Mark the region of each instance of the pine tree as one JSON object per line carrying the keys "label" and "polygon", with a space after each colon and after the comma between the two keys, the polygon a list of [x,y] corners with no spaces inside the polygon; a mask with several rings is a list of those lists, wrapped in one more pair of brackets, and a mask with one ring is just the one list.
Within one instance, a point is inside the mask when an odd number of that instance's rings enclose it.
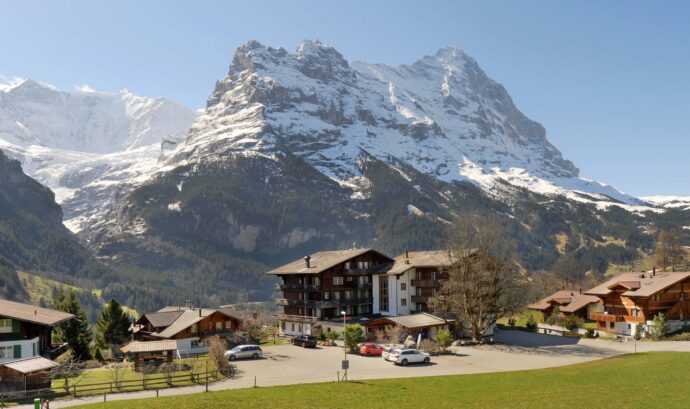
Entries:
{"label": "pine tree", "polygon": [[56,310],[68,313],[75,315],[75,319],[69,320],[55,328],[55,338],[59,341],[66,342],[73,352],[76,359],[81,360],[91,359],[89,346],[92,340],[92,334],[88,323],[88,319],[78,300],[76,291],[72,289],[68,293],[61,289],[56,294],[54,305]]}
{"label": "pine tree", "polygon": [[96,324],[96,347],[102,349],[110,347],[114,345],[120,345],[129,339],[130,333],[130,320],[128,315],[124,312],[117,300],[111,299],[109,303],[105,305]]}

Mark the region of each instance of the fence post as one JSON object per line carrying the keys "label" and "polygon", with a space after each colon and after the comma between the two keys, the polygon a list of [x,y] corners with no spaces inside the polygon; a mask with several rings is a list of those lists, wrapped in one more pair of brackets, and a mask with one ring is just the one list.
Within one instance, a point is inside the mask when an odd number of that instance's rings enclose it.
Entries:
{"label": "fence post", "polygon": [[158,399],[159,395],[159,389],[156,389],[156,396]]}
{"label": "fence post", "polygon": [[74,397],[78,396],[76,394],[76,385],[73,385],[73,397]]}
{"label": "fence post", "polygon": [[113,393],[113,384],[114,383],[110,382],[110,393]]}
{"label": "fence post", "polygon": [[258,387],[257,386],[257,378],[255,375],[254,380],[254,388]]}
{"label": "fence post", "polygon": [[337,370],[337,380],[339,383],[340,379],[339,370],[338,372]]}
{"label": "fence post", "polygon": [[105,392],[103,395],[103,402],[106,402],[106,398],[107,394]]}
{"label": "fence post", "polygon": [[205,392],[208,392],[208,359],[206,362],[205,386]]}

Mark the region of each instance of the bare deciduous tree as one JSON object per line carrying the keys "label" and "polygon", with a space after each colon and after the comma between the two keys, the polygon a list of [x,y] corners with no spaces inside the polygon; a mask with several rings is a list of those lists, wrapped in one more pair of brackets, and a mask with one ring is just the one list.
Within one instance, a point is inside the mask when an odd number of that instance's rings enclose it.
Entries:
{"label": "bare deciduous tree", "polygon": [[499,220],[492,218],[481,218],[477,214],[456,219],[450,229],[449,256],[451,263],[449,278],[442,286],[435,297],[431,297],[430,304],[436,311],[453,314],[459,318],[464,329],[468,330],[474,340],[481,340],[486,329],[495,323],[498,318],[512,315],[524,306],[525,284],[520,278],[514,260],[514,244],[505,238]]}
{"label": "bare deciduous tree", "polygon": [[111,379],[114,385],[118,390],[121,389],[122,384],[125,374],[130,367],[128,364],[122,363],[113,363],[108,367],[110,379]]}
{"label": "bare deciduous tree", "polygon": [[215,368],[223,373],[225,373],[229,366],[229,362],[225,354],[227,347],[227,343],[217,335],[211,337],[206,339],[206,343],[208,348],[208,355],[209,359],[215,366]]}
{"label": "bare deciduous tree", "polygon": [[59,361],[60,365],[51,370],[51,379],[64,379],[63,387],[68,393],[71,386],[70,383],[70,379],[79,377],[82,373],[85,367],[85,363],[78,360],[72,356],[66,356]]}

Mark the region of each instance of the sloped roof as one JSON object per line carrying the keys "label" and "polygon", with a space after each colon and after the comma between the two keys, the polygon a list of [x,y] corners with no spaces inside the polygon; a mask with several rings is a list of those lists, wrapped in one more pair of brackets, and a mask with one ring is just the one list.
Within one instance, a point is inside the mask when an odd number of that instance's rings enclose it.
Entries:
{"label": "sloped roof", "polygon": [[55,362],[39,356],[30,358],[24,359],[8,362],[1,365],[21,373],[24,374],[29,374],[34,372],[41,371],[54,368],[60,365]]}
{"label": "sloped roof", "polygon": [[401,326],[410,329],[434,326],[443,325],[452,320],[446,320],[428,313],[417,313],[417,314],[401,316],[387,317],[383,317]]}
{"label": "sloped roof", "polygon": [[173,351],[177,349],[177,345],[175,340],[162,340],[160,341],[133,341],[121,347],[121,351],[124,353],[158,352],[165,351]]}
{"label": "sloped roof", "polygon": [[399,275],[407,271],[412,268],[435,267],[439,268],[446,267],[450,267],[452,263],[450,253],[446,250],[438,250],[434,251],[425,251],[407,252],[395,257],[394,262],[383,267],[376,272],[380,274]]}
{"label": "sloped roof", "polygon": [[152,326],[156,328],[167,327],[169,326],[182,315],[183,311],[167,311],[165,312],[158,312],[145,314],[144,317],[150,322]]}
{"label": "sloped roof", "polygon": [[307,269],[305,260],[302,258],[276,268],[266,273],[270,275],[295,274],[318,274],[337,265],[345,262],[353,258],[371,251],[375,252],[387,258],[388,257],[370,248],[357,249],[330,251],[323,251],[314,253],[310,255],[310,267]]}
{"label": "sloped roof", "polygon": [[189,309],[183,311],[181,315],[169,326],[160,332],[154,333],[152,335],[162,338],[170,338],[182,331],[201,321],[210,314],[204,312],[210,311],[215,312],[215,310],[209,310]]}
{"label": "sloped roof", "polygon": [[540,310],[544,310],[551,307],[554,302],[559,304],[560,311],[565,312],[574,312],[586,306],[591,303],[595,303],[599,302],[599,298],[593,295],[584,294],[580,294],[579,290],[560,290],[542,299],[535,303],[528,305],[528,309]]}
{"label": "sloped roof", "polygon": [[626,272],[618,275],[595,287],[584,292],[587,294],[605,296],[612,292],[616,286],[624,286],[627,290],[622,294],[631,297],[648,297],[686,279],[690,278],[690,272],[662,272],[652,273]]}
{"label": "sloped roof", "polygon": [[1,299],[0,300],[0,316],[15,319],[21,321],[30,322],[49,326],[53,326],[70,319],[75,318],[75,316],[71,314],[27,304]]}

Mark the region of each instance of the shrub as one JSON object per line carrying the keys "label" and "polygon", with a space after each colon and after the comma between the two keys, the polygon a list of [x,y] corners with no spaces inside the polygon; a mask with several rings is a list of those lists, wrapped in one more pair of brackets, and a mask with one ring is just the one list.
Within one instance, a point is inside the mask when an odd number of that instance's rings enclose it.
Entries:
{"label": "shrub", "polygon": [[332,331],[328,333],[327,333],[326,337],[330,340],[334,340],[333,341],[339,338],[340,336],[340,332],[336,331]]}
{"label": "shrub", "polygon": [[598,338],[599,336],[598,332],[596,330],[592,329],[587,329],[586,334],[585,333],[586,338]]}
{"label": "shrub", "polygon": [[344,341],[346,348],[352,351],[357,349],[357,345],[362,341],[364,333],[363,327],[359,324],[349,324],[345,325],[344,336]]}
{"label": "shrub", "polygon": [[325,334],[322,330],[318,336],[318,340],[321,341],[325,341],[327,339],[326,336],[326,332]]}
{"label": "shrub", "polygon": [[454,338],[450,331],[446,330],[442,330],[437,332],[433,339],[441,350],[444,353],[451,345],[454,339]]}
{"label": "shrub", "polygon": [[552,312],[551,314],[546,321],[547,324],[551,325],[555,325],[559,322],[560,318],[560,309],[557,307],[555,307]]}
{"label": "shrub", "polygon": [[526,324],[526,328],[531,331],[536,331],[537,329],[538,324],[536,318],[532,315],[530,315],[527,320]]}
{"label": "shrub", "polygon": [[580,328],[584,325],[584,321],[582,318],[572,315],[565,317],[556,322],[556,323],[561,325],[570,331],[574,331]]}
{"label": "shrub", "polygon": [[655,340],[659,340],[663,339],[666,335],[668,331],[668,324],[665,316],[663,313],[659,313],[654,317],[653,324],[649,330],[650,336]]}

